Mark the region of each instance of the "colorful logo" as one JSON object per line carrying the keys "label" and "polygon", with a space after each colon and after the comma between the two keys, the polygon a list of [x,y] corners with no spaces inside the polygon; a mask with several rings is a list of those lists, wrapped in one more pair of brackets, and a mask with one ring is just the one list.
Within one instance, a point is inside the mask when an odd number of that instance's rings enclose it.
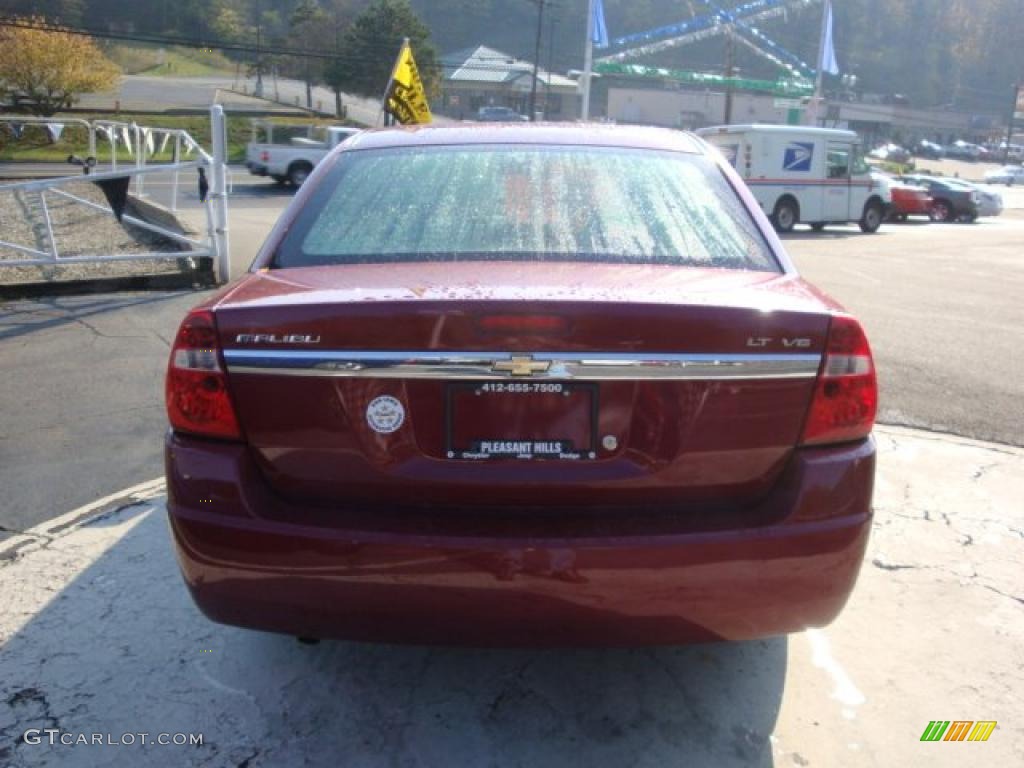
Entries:
{"label": "colorful logo", "polygon": [[814,144],[810,142],[790,142],[785,150],[783,165],[784,171],[801,172],[810,172],[814,149]]}
{"label": "colorful logo", "polygon": [[739,150],[739,144],[729,144],[727,145],[722,145],[718,147],[719,150],[730,164],[735,168],[737,165]]}
{"label": "colorful logo", "polygon": [[920,741],[987,741],[997,725],[997,721],[930,721],[921,737]]}

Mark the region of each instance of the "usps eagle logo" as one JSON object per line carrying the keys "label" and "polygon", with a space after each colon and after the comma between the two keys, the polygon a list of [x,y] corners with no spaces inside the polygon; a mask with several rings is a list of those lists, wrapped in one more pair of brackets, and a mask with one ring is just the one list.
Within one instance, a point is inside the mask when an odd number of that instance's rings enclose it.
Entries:
{"label": "usps eagle logo", "polygon": [[797,142],[790,142],[786,148],[784,156],[783,168],[785,171],[800,172],[809,172],[811,169],[814,147],[813,143]]}

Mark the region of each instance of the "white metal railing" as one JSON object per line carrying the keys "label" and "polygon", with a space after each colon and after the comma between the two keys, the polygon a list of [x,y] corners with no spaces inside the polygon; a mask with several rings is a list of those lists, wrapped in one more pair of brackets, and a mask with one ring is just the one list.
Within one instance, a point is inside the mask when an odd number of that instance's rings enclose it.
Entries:
{"label": "white metal railing", "polygon": [[[212,163],[212,158],[186,130],[153,126],[141,126],[136,123],[104,119],[87,120],[80,118],[45,118],[15,115],[0,115],[0,123],[47,126],[52,124],[77,125],[85,128],[87,132],[88,147],[86,161],[92,167],[102,168],[98,139],[103,138],[109,147],[109,169],[118,170],[118,145],[126,146],[135,168],[147,167],[151,154],[163,153],[169,145],[172,149],[172,159],[170,164],[161,164],[172,166],[181,160],[183,153],[188,156],[194,153]],[[171,197],[169,206],[172,211],[177,211],[178,195],[178,173],[174,171]],[[143,177],[138,175],[135,179],[135,196],[144,197]],[[153,152],[147,148],[151,137],[153,144]]]}
{"label": "white metal railing", "polygon": [[[9,192],[36,196],[46,238],[37,237],[36,248],[0,239],[0,247],[25,254],[25,258],[0,259],[0,267],[49,266],[80,263],[98,263],[108,261],[174,259],[184,256],[213,258],[215,275],[220,283],[230,279],[227,196],[229,192],[226,162],[226,129],[223,108],[214,104],[210,109],[211,121],[212,153],[207,153],[185,130],[148,127],[103,120],[90,122],[76,119],[0,118],[9,122],[36,123],[68,122],[85,123],[90,129],[90,157],[94,157],[97,131],[111,139],[111,166],[109,170],[92,170],[87,174],[35,180],[0,185],[0,193]],[[47,197],[57,197],[85,207],[114,215],[112,208],[77,195],[67,189],[69,184],[130,177],[137,197],[143,197],[145,179],[158,174],[172,174],[171,210],[176,211],[180,172],[201,169],[207,173],[209,188],[203,204],[206,212],[207,230],[203,239],[198,240],[126,213],[121,216],[121,221],[189,247],[187,251],[61,256]],[[146,165],[145,137],[147,133],[175,141],[174,159],[169,163]],[[115,132],[123,128],[130,130],[135,142],[134,167],[117,169]],[[198,159],[182,161],[180,154],[184,146],[196,153]],[[45,240],[45,250],[38,240]]]}

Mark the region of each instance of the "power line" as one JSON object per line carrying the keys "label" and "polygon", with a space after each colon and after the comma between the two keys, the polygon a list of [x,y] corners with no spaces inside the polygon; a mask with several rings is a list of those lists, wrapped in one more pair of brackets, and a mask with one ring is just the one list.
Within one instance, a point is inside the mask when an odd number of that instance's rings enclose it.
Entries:
{"label": "power line", "polygon": [[[381,59],[320,50],[296,49],[277,46],[260,46],[159,35],[121,33],[80,27],[71,27],[47,24],[42,27],[16,19],[0,19],[0,27],[56,32],[101,39],[201,49],[216,48],[223,51],[257,54],[261,56],[289,56],[297,58],[310,58],[359,64],[378,64]],[[488,60],[505,62],[508,66],[487,66],[470,63],[445,63],[439,57],[435,63],[440,69],[453,70],[459,69],[496,72],[528,72],[523,66],[531,66],[528,62],[514,61],[499,57],[488,57]],[[394,48],[380,48],[382,54],[393,55],[398,46]]]}

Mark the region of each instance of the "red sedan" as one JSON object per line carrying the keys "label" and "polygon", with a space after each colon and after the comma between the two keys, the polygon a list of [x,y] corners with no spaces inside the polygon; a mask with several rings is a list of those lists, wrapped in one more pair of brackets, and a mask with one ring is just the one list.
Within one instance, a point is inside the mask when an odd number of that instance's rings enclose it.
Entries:
{"label": "red sedan", "polygon": [[891,218],[900,221],[905,221],[910,216],[921,216],[928,217],[932,216],[933,199],[927,190],[898,182],[892,182],[890,186],[892,202],[889,214]]}
{"label": "red sedan", "polygon": [[587,126],[462,126],[369,131],[330,154],[297,195],[245,276],[187,315],[173,345],[167,380],[166,468],[171,529],[185,580],[199,608],[214,621],[309,637],[472,645],[643,645],[754,638],[828,623],[840,612],[857,578],[870,528],[875,448],[871,433],[878,394],[871,352],[859,322],[798,276],[770,225],[736,173],[697,137],[669,130]]}

